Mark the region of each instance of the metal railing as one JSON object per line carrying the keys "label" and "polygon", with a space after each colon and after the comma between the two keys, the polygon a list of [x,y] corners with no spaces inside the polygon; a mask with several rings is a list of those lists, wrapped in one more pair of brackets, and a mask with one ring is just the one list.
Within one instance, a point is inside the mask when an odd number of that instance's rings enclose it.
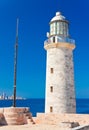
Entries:
{"label": "metal railing", "polygon": [[73,44],[75,44],[75,40],[73,39],[71,39],[67,37],[68,38],[62,37],[60,37],[56,36],[55,38],[55,42],[53,42],[53,38],[50,38],[44,41],[44,45],[48,44],[61,42],[65,42]]}

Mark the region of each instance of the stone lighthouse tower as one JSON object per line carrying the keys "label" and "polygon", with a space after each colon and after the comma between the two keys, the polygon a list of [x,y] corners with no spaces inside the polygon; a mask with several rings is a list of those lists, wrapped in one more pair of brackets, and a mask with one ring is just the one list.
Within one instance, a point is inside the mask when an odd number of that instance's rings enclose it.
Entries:
{"label": "stone lighthouse tower", "polygon": [[45,50],[47,50],[47,58],[46,77],[46,94],[45,101],[45,113],[75,113],[76,111],[75,93],[74,84],[74,76],[73,57],[73,51],[75,47],[75,42],[74,40],[70,38],[69,31],[69,22],[64,18],[66,17],[62,16],[60,12],[57,12],[55,18],[54,16],[50,22],[50,33],[47,33],[47,35],[48,39],[45,41],[44,46]]}

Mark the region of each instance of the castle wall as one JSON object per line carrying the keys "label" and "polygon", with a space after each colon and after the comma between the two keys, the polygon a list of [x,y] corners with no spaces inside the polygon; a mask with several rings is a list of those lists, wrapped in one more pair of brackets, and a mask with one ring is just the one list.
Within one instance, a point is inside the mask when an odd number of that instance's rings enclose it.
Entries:
{"label": "castle wall", "polygon": [[80,126],[87,125],[89,125],[89,115],[87,114],[57,114],[59,113],[55,114],[45,113],[46,114],[42,113],[37,113],[37,117],[35,121],[35,122],[41,124],[39,123],[44,124],[58,125],[63,122],[78,122]]}

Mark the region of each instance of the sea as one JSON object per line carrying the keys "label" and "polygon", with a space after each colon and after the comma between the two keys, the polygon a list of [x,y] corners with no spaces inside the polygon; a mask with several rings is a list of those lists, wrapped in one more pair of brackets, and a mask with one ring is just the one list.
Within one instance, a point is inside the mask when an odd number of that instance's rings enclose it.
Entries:
{"label": "sea", "polygon": [[[36,114],[37,113],[44,113],[45,107],[45,99],[23,99],[21,100],[16,100],[16,106],[19,107],[29,107],[29,108],[30,111],[35,118]],[[76,99],[76,113],[83,114],[89,114],[89,99]],[[13,106],[13,100],[0,100],[0,108],[6,107],[10,107]]]}

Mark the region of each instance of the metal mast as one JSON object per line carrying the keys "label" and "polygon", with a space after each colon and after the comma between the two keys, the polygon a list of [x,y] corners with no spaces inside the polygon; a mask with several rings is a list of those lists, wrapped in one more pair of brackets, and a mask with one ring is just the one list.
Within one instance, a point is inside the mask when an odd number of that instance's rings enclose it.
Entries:
{"label": "metal mast", "polygon": [[16,32],[16,38],[15,49],[14,62],[14,89],[13,102],[13,107],[16,107],[16,81],[17,67],[17,61],[18,47],[18,27],[19,19],[17,18]]}

